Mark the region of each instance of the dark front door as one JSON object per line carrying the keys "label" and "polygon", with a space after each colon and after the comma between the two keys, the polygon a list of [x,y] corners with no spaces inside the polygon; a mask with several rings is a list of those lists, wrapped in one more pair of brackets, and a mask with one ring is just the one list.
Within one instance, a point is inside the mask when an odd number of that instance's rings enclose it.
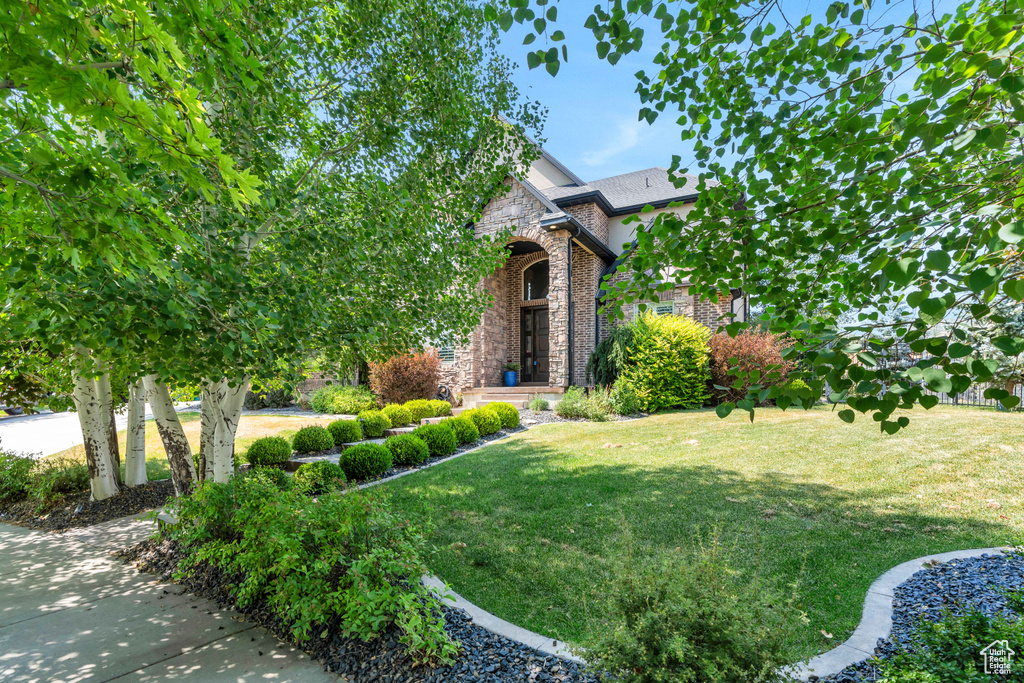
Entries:
{"label": "dark front door", "polygon": [[547,308],[524,308],[522,312],[521,337],[522,361],[522,371],[521,382],[540,382],[547,383],[549,379],[549,317]]}

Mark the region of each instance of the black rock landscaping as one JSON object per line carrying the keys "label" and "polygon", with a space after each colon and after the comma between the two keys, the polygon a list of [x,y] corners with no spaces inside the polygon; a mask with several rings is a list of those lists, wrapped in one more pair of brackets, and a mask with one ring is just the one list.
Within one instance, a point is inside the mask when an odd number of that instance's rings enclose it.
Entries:
{"label": "black rock landscaping", "polygon": [[6,506],[0,507],[0,522],[13,524],[46,531],[56,532],[89,526],[155,509],[163,506],[174,497],[174,488],[170,479],[152,481],[145,485],[124,489],[117,495],[101,501],[90,501],[91,494],[89,490],[65,496],[62,501],[54,506],[39,511],[38,501],[30,499]]}

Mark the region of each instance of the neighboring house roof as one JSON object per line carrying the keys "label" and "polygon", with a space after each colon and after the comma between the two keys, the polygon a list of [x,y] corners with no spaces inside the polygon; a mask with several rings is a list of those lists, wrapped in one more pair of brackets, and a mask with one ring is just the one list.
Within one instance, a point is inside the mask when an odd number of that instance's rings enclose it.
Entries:
{"label": "neighboring house roof", "polygon": [[668,170],[662,167],[651,168],[588,182],[582,185],[573,185],[545,188],[542,192],[556,204],[563,207],[581,203],[596,202],[608,216],[635,213],[648,204],[659,208],[676,201],[691,201],[696,199],[698,178],[690,175],[679,175],[687,182],[681,187],[676,187],[669,176]]}

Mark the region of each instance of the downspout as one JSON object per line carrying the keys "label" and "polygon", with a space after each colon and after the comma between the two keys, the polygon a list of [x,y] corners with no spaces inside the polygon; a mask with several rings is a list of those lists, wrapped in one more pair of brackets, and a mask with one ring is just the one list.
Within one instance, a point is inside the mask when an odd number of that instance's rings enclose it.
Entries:
{"label": "downspout", "polygon": [[573,386],[573,380],[574,368],[573,364],[574,358],[574,315],[573,292],[572,278],[573,244],[573,235],[568,236],[568,296],[569,298],[568,311],[569,318],[568,323],[568,371],[569,385]]}

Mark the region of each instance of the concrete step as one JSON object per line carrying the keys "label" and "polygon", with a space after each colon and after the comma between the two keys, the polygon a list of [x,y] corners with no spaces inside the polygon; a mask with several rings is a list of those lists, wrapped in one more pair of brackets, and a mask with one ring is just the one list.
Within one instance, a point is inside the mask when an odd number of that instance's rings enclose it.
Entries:
{"label": "concrete step", "polygon": [[442,417],[433,417],[425,418],[421,420],[421,424],[437,424],[441,423],[445,419],[451,416],[444,416]]}
{"label": "concrete step", "polygon": [[457,416],[466,411],[468,409],[464,407],[459,407],[457,408],[453,408],[452,410],[452,414],[453,416]]}
{"label": "concrete step", "polygon": [[404,426],[406,427],[401,427],[386,429],[383,433],[385,437],[396,436],[402,434],[408,434],[413,432],[416,426]]}

